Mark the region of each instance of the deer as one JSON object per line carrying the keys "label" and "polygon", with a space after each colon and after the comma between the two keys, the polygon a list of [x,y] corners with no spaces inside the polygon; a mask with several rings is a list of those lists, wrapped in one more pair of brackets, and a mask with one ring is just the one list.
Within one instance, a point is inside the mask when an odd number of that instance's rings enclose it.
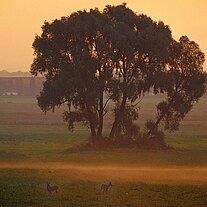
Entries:
{"label": "deer", "polygon": [[112,183],[110,181],[109,184],[102,184],[101,187],[101,192],[106,193],[107,193],[110,187],[112,187]]}
{"label": "deer", "polygon": [[57,194],[58,190],[58,186],[55,186],[57,185],[51,186],[48,182],[47,185],[47,191],[50,193],[55,191]]}

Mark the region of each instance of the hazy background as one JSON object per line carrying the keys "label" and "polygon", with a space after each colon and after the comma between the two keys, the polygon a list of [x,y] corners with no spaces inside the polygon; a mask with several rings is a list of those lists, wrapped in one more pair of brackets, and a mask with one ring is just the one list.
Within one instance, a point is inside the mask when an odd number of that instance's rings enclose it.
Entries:
{"label": "hazy background", "polygon": [[[134,10],[137,14],[142,13],[146,14],[156,21],[162,20],[165,24],[169,25],[173,33],[174,38],[179,39],[180,36],[185,35],[199,44],[203,52],[207,55],[207,26],[206,22],[207,18],[207,0],[129,0],[74,0],[18,0],[0,0],[0,70],[17,71],[17,70],[28,71],[33,59],[33,54],[32,43],[36,34],[40,34],[41,30],[41,27],[45,20],[52,21],[56,18],[60,18],[62,16],[66,16],[78,10],[87,9],[97,7],[102,10],[105,5],[109,4],[114,5],[121,4],[122,2],[126,2],[130,8]],[[205,63],[205,69],[207,69],[207,63]]]}

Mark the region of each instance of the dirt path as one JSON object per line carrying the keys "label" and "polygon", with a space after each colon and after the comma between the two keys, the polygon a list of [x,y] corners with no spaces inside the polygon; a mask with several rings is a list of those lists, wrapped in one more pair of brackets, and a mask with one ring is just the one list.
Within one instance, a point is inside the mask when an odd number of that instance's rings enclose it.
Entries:
{"label": "dirt path", "polygon": [[149,167],[139,166],[135,167],[129,166],[106,166],[84,165],[80,165],[69,163],[47,162],[42,163],[34,162],[36,163],[30,162],[12,163],[0,162],[0,169],[24,169],[45,170],[49,173],[60,174],[63,176],[68,176],[71,178],[79,179],[98,180],[110,180],[118,182],[142,182],[146,183],[177,184],[203,184],[207,185],[207,166],[197,167],[184,167],[179,166],[155,167]]}

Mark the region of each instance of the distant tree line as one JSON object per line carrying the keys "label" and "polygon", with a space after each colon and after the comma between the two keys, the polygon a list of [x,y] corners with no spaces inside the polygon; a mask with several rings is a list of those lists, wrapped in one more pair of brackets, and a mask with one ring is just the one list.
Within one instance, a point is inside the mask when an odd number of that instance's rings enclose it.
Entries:
{"label": "distant tree line", "polygon": [[28,72],[19,71],[13,72],[9,72],[6,70],[1,70],[0,73],[0,77],[31,77],[31,74]]}
{"label": "distant tree line", "polygon": [[0,77],[0,95],[10,95],[29,96],[35,96],[40,94],[40,90],[42,89],[42,86],[44,78],[40,78],[34,77],[36,78],[28,77]]}
{"label": "distant tree line", "polygon": [[[63,104],[67,104],[68,108],[63,117],[68,123],[69,129],[73,130],[75,122],[81,122],[91,129],[91,143],[110,143],[116,146],[134,146],[155,145],[159,147],[166,147],[163,130],[173,131],[178,129],[180,122],[205,92],[206,76],[203,70],[203,64],[205,60],[204,54],[196,43],[183,35],[177,42],[172,36],[170,28],[161,21],[157,22],[145,15],[138,15],[126,6],[126,4],[115,6],[107,5],[102,12],[97,9],[92,9],[88,11],[79,11],[61,19],[50,22],[45,21],[42,27],[42,34],[36,36],[33,45],[35,57],[30,71],[34,75],[42,74],[46,78],[43,89],[38,97],[38,104],[44,112],[55,109]],[[165,93],[167,98],[157,105],[157,115],[154,120],[147,120],[143,132],[135,123],[139,116],[139,102],[150,89],[154,94]],[[107,137],[103,136],[104,117],[108,113],[107,108],[109,102],[113,104],[113,123]]]}

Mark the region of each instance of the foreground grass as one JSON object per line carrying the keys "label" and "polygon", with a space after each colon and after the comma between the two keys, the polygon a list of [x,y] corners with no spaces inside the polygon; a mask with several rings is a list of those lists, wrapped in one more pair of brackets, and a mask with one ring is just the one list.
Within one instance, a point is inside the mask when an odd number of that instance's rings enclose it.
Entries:
{"label": "foreground grass", "polygon": [[[107,194],[100,193],[100,185],[104,180],[96,180],[92,181],[79,178],[74,178],[72,172],[67,172],[67,174],[57,171],[53,172],[30,170],[0,170],[0,181],[1,185],[0,198],[0,207],[17,207],[15,206],[25,207],[41,206],[48,207],[106,207],[104,206],[113,207],[127,207],[125,206],[135,207],[206,207],[207,203],[207,186],[163,185],[153,185],[142,183],[136,183],[114,182],[112,179],[112,187]],[[46,182],[54,183],[59,186],[59,190],[58,194],[49,194],[46,190]]]}

